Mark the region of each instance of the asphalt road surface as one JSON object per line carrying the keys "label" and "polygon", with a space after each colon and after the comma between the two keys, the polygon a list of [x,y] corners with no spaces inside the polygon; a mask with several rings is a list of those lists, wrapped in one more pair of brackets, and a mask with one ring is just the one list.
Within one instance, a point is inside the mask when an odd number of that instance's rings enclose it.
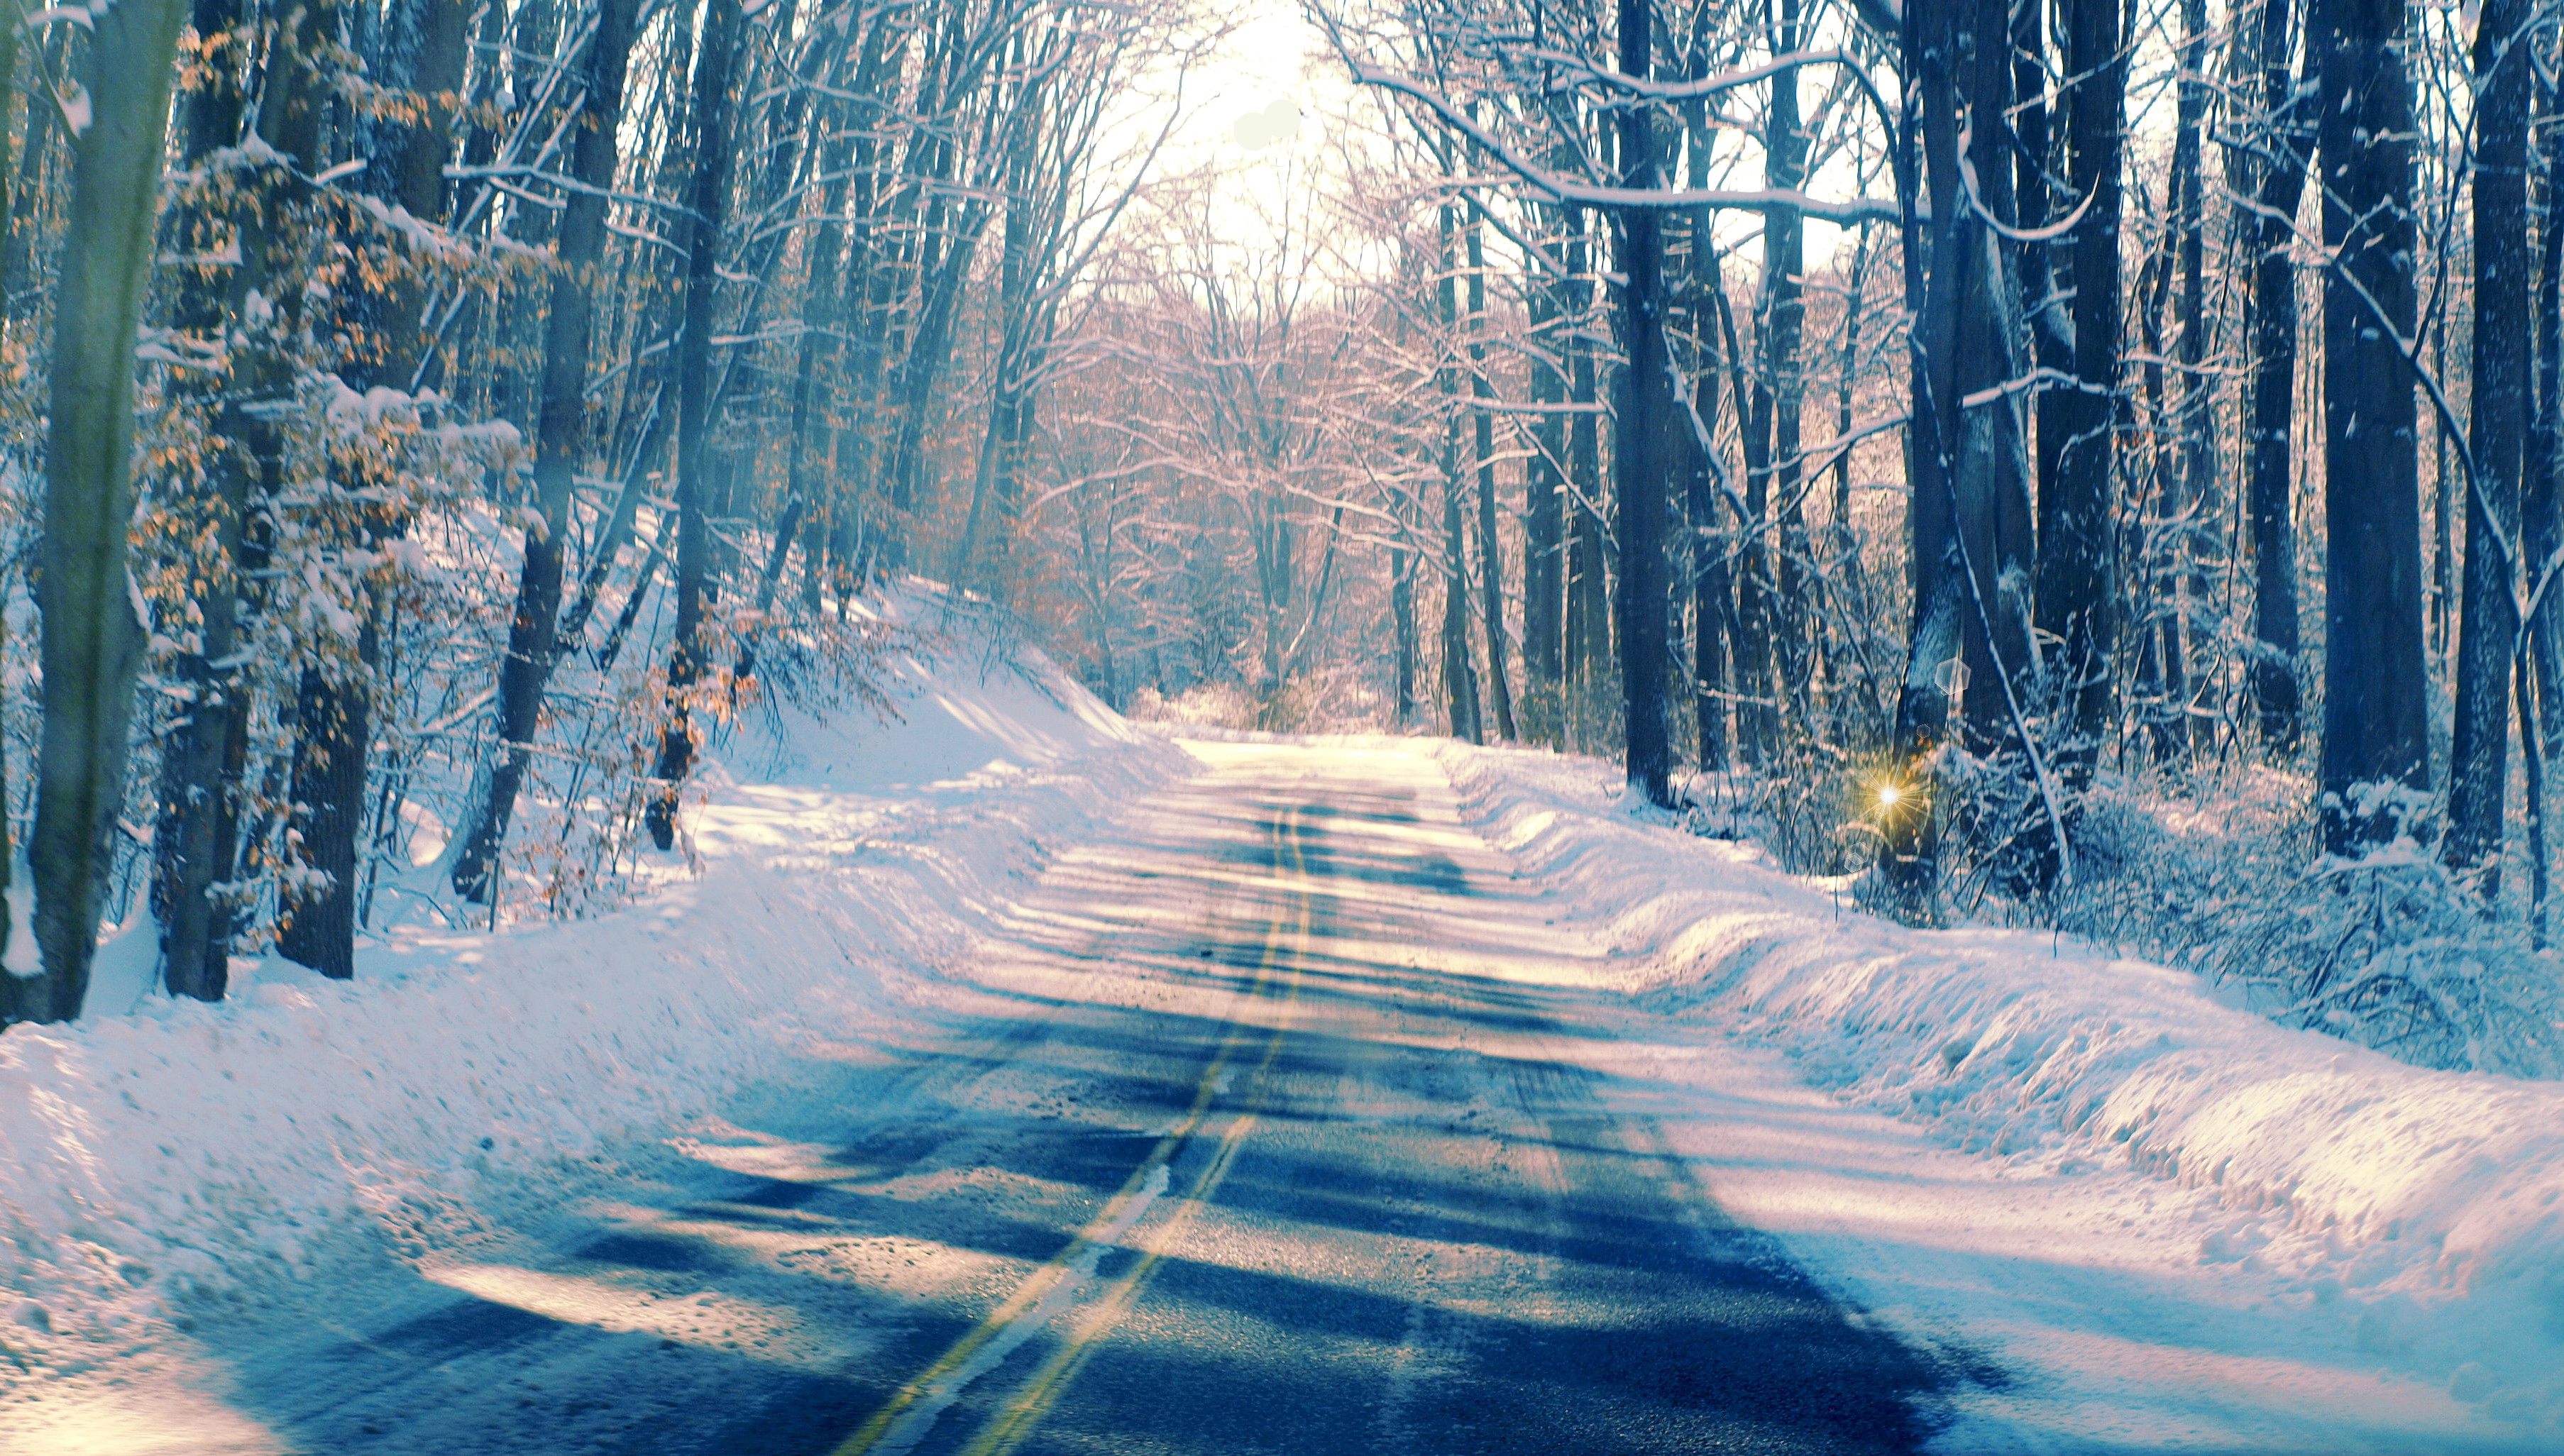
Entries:
{"label": "asphalt road surface", "polygon": [[1207,748],[1208,770],[1131,809],[1120,837],[1062,855],[1007,918],[1007,937],[950,965],[944,995],[896,1044],[813,1048],[806,1073],[757,1091],[692,1140],[629,1148],[557,1190],[442,1217],[437,1261],[242,1320],[239,1384],[225,1397],[296,1449],[320,1452],[640,1452],[732,1456],[926,1453],[1813,1453],[1916,1450],[1950,1374],[1825,1296],[1765,1237],[1728,1219],[1628,1088],[1573,1053],[1601,1022],[1558,910],[1467,828],[1427,759],[1242,746]]}

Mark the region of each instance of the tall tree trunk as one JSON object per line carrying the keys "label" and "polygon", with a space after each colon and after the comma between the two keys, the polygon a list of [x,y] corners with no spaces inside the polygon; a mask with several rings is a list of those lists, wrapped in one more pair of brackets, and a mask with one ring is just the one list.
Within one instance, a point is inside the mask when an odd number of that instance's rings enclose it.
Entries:
{"label": "tall tree trunk", "polygon": [[2173,522],[2167,543],[2166,716],[2173,746],[2179,751],[2213,733],[2214,718],[2191,712],[2202,687],[2193,683],[2190,647],[2195,617],[2209,610],[2200,562],[2207,523],[2218,518],[2211,380],[2207,371],[2208,331],[2214,323],[2207,307],[2203,149],[2212,90],[2205,74],[2208,21],[2205,0],[2183,0],[2182,66],[2178,91],[2172,221],[2176,235],[2180,379],[2175,432],[2180,452],[2178,472],[2186,520]]}
{"label": "tall tree trunk", "polygon": [[694,156],[684,319],[675,365],[678,386],[676,611],[667,678],[670,700],[645,822],[656,847],[673,848],[680,793],[693,753],[692,726],[684,698],[704,668],[703,622],[710,561],[707,471],[715,465],[707,442],[712,426],[711,340],[731,166],[730,90],[740,19],[738,0],[707,0],[693,83]]}
{"label": "tall tree trunk", "polygon": [[[2431,490],[2429,575],[2426,591],[2426,650],[2436,674],[2445,680],[2450,671],[2449,652],[2457,598],[2456,579],[2456,524],[2457,509],[2449,420],[2432,410],[2434,476]],[[2455,377],[2449,365],[2446,312],[2436,310],[2427,346],[2432,367],[2444,378]]]}
{"label": "tall tree trunk", "polygon": [[[2054,222],[2059,206],[2071,208],[2080,196],[2060,196],[2052,179],[2067,172],[2048,95],[2048,4],[2029,4],[2014,11],[2014,56],[2017,116],[2014,128],[2021,144],[2014,159],[2016,206],[2024,229],[2040,233]],[[2038,366],[2064,377],[2076,372],[2070,283],[2058,266],[2060,252],[2071,267],[2071,239],[2064,242],[2038,241],[2021,251],[2022,301],[2032,330],[2031,347]],[[2057,499],[2071,394],[2051,387],[2035,394],[2035,482],[2042,543],[2049,504]],[[2071,92],[2062,96],[2071,116]]]}
{"label": "tall tree trunk", "polygon": [[1444,536],[1443,606],[1440,636],[1444,685],[1452,735],[1474,742],[1483,742],[1483,724],[1470,643],[1467,579],[1468,557],[1462,502],[1461,426],[1455,345],[1459,322],[1456,300],[1455,209],[1447,204],[1438,209],[1437,306],[1442,328],[1437,386],[1444,434],[1441,469]]}
{"label": "tall tree trunk", "polygon": [[2260,176],[2252,286],[2253,353],[2250,392],[2250,472],[2247,502],[2254,559],[2253,657],[2249,677],[2259,729],[2264,744],[2284,755],[2293,755],[2300,736],[2300,691],[2295,667],[2300,646],[2291,447],[2293,433],[2299,324],[2294,264],[2290,256],[2293,228],[2314,137],[2289,68],[2291,0],[2267,0],[2260,23],[2261,94],[2271,129],[2271,160]]}
{"label": "tall tree trunk", "polygon": [[492,903],[498,864],[517,797],[529,770],[545,688],[561,654],[557,631],[576,469],[586,457],[586,388],[596,292],[606,233],[607,197],[615,179],[625,77],[639,0],[601,0],[581,79],[583,99],[572,144],[571,173],[580,186],[564,199],[543,333],[543,359],[534,475],[540,524],[529,523],[508,651],[499,674],[496,759],[450,877],[456,894],[476,903]]}
{"label": "tall tree trunk", "polygon": [[1469,330],[1467,347],[1470,366],[1476,470],[1482,627],[1487,641],[1487,673],[1498,736],[1509,741],[1520,739],[1508,670],[1503,605],[1504,594],[1492,409],[1494,394],[1486,369],[1485,331],[1487,326],[1485,292],[1484,222],[1473,202],[1465,239],[1470,272],[1468,289]]}
{"label": "tall tree trunk", "polygon": [[[208,562],[196,591],[200,620],[195,638],[173,655],[169,676],[183,697],[162,744],[160,799],[153,840],[152,909],[161,931],[162,981],[171,994],[218,1001],[227,991],[231,913],[229,903],[211,892],[234,868],[237,838],[237,769],[230,769],[234,747],[246,758],[247,690],[234,655],[240,629],[242,548],[251,473],[230,440],[216,441],[199,491],[203,507],[214,516],[214,561]],[[232,64],[206,65],[182,105],[181,155],[191,168],[220,148],[238,144],[247,100]],[[180,273],[171,326],[197,340],[220,338],[235,282],[228,272],[192,267]],[[242,33],[239,0],[196,0],[189,22],[212,56],[228,60]],[[182,253],[218,256],[229,222],[218,207],[197,207],[180,217],[175,229]],[[230,235],[242,244],[239,272],[256,270],[261,252],[253,229]],[[233,382],[206,380],[209,393]]]}
{"label": "tall tree trunk", "polygon": [[1595,341],[1586,333],[1595,323],[1596,291],[1590,266],[1587,223],[1581,211],[1576,217],[1569,247],[1573,329],[1570,352],[1571,413],[1567,522],[1564,680],[1573,685],[1591,684],[1595,674],[1608,665],[1611,649],[1606,602],[1607,573],[1600,441],[1599,387]]}
{"label": "tall tree trunk", "polygon": [[[1876,700],[1868,643],[1868,588],[1853,520],[1852,449],[1840,448],[1834,453],[1828,559],[1835,576],[1831,590],[1852,622],[1853,639],[1845,653],[1859,672],[1862,684],[1854,701],[1864,709]],[[1855,243],[1840,342],[1834,431],[1838,440],[1849,436],[1853,427],[1853,394],[1858,373],[1867,282],[1874,257],[1866,228]],[[1850,728],[1838,694],[1833,709],[1839,734]]]}
{"label": "tall tree trunk", "polygon": [[[1724,290],[1711,209],[1698,207],[1688,218],[1687,313],[1698,351],[1688,382],[1698,423],[1685,419],[1675,431],[1690,520],[1696,756],[1703,771],[1720,771],[1730,766],[1728,649],[1733,633],[1728,533],[1721,527],[1727,512],[1724,472],[1714,453],[1720,391],[1720,331],[1716,320],[1724,320]],[[1686,187],[1707,188],[1712,137],[1704,104],[1686,106]],[[1708,47],[1695,43],[1690,71],[1694,82],[1705,78],[1709,62]]]}
{"label": "tall tree trunk", "polygon": [[143,287],[150,267],[177,34],[187,11],[182,0],[127,0],[94,17],[85,71],[91,122],[76,138],[71,203],[59,277],[51,369],[41,580],[43,711],[31,859],[35,884],[34,936],[43,967],[34,978],[6,977],[10,1020],[59,1021],[79,1016],[86,997],[123,794],[134,679],[142,647],[127,568],[133,454],[132,375]]}
{"label": "tall tree trunk", "polygon": [[2470,435],[2477,475],[2468,492],[2462,603],[2450,774],[2450,824],[2442,847],[2448,864],[2460,872],[2481,867],[2477,886],[2488,902],[2498,897],[2508,763],[2511,661],[2518,631],[2519,563],[2509,558],[2518,535],[2521,473],[2530,423],[2532,336],[2519,322],[2530,314],[2530,270],[2527,184],[2531,49],[2529,0],[2493,0],[2483,8],[2474,44],[2476,160],[2472,181],[2475,272]]}
{"label": "tall tree trunk", "polygon": [[1390,603],[1393,639],[1392,683],[1394,722],[1401,729],[1412,720],[1415,709],[1417,637],[1413,598],[1411,554],[1400,546],[1390,548]]}
{"label": "tall tree trunk", "polygon": [[834,358],[837,332],[841,324],[839,268],[844,246],[844,226],[839,219],[846,192],[846,159],[842,149],[820,163],[824,177],[820,224],[809,246],[810,263],[804,285],[802,318],[790,398],[786,474],[788,496],[803,502],[818,525],[805,525],[805,606],[814,613],[819,609],[823,584],[822,556],[829,533],[823,523],[834,520],[838,482],[833,475],[824,483],[818,478],[817,437],[822,406],[819,383],[822,366]]}
{"label": "tall tree trunk", "polygon": [[[370,668],[379,647],[376,622],[359,599],[357,637],[351,654],[306,657],[296,695],[290,790],[293,856],[310,878],[287,900],[278,952],[334,979],[352,977],[356,883],[356,838],[362,812],[365,747],[370,737]],[[288,36],[276,45],[281,64],[270,64],[259,131],[300,169],[315,170],[325,152],[338,64],[333,50],[343,23],[340,6],[320,4],[296,12]],[[267,494],[272,498],[287,486],[283,442],[271,431],[261,445]],[[267,116],[285,87],[293,95],[281,132],[269,134]],[[272,386],[281,393],[293,388],[291,372],[279,372]],[[284,196],[293,196],[301,181],[292,177],[280,184]],[[277,338],[291,341],[293,332],[280,330]]]}
{"label": "tall tree trunk", "polygon": [[2320,64],[2319,143],[2324,167],[2324,242],[2333,255],[2324,290],[2327,522],[2325,712],[2318,791],[2326,848],[2351,857],[2395,838],[2403,818],[2380,788],[2428,789],[2426,669],[2422,636],[2421,561],[2414,377],[2398,343],[2414,333],[2416,224],[2411,210],[2414,121],[2410,80],[2404,67],[2406,0],[2316,0],[2312,42]]}
{"label": "tall tree trunk", "polygon": [[[2020,739],[2013,708],[2034,686],[2030,679],[2031,604],[2025,589],[2035,563],[2026,403],[2005,383],[2028,373],[2029,330],[2021,313],[2015,243],[1995,228],[1971,229],[1950,260],[1965,273],[1955,281],[1962,297],[1950,397],[1941,407],[1957,427],[1956,488],[1970,583],[1964,620],[1962,660],[1969,671],[1963,706],[1968,739],[1985,751]],[[2009,115],[2012,107],[2011,12],[2006,0],[1980,0],[1964,19],[1970,114],[1977,117]],[[2017,223],[2010,149],[1998,126],[1972,125],[1967,136],[1982,207],[2002,226]]]}
{"label": "tall tree trunk", "polygon": [[[1666,707],[1668,588],[1664,541],[1667,508],[1661,441],[1672,404],[1667,369],[1659,215],[1650,209],[1628,208],[1617,213],[1622,338],[1626,358],[1616,422],[1614,467],[1619,565],[1613,612],[1618,626],[1626,780],[1654,804],[1671,802]],[[1659,185],[1656,139],[1647,107],[1627,106],[1620,116],[1620,185],[1651,191]],[[1653,12],[1646,0],[1617,0],[1618,60],[1621,74],[1642,81],[1651,74]]]}
{"label": "tall tree trunk", "polygon": [[1534,431],[1534,454],[1527,471],[1523,565],[1526,699],[1523,728],[1533,741],[1562,744],[1560,688],[1563,662],[1563,569],[1564,520],[1562,499],[1568,420],[1560,410],[1567,396],[1563,351],[1567,346],[1559,280],[1543,277],[1529,287],[1530,332],[1539,351],[1530,364],[1530,397],[1541,410]]}
{"label": "tall tree trunk", "polygon": [[1745,476],[1743,510],[1731,558],[1735,566],[1736,605],[1733,620],[1739,699],[1736,709],[1739,747],[1746,762],[1761,767],[1770,763],[1781,742],[1780,695],[1774,657],[1774,548],[1770,528],[1774,401],[1767,378],[1757,377],[1735,326],[1732,308],[1722,293],[1712,300],[1719,317],[1737,416]]}
{"label": "tall tree trunk", "polygon": [[[1767,688],[1773,698],[1765,752],[1778,750],[1781,728],[1790,714],[1805,714],[1811,655],[1808,643],[1810,620],[1805,569],[1809,555],[1803,499],[1802,420],[1805,390],[1800,365],[1804,319],[1805,229],[1799,208],[1784,205],[1766,209],[1762,316],[1758,331],[1763,348],[1762,379],[1770,399],[1765,468],[1779,520],[1779,534],[1769,554],[1771,595],[1763,626],[1772,669]],[[1772,77],[1771,104],[1766,116],[1766,168],[1770,187],[1795,191],[1806,184],[1810,143],[1801,121],[1798,68],[1792,67]],[[1799,0],[1772,0],[1773,50],[1785,54],[1798,50],[1803,38]]]}
{"label": "tall tree trunk", "polygon": [[2053,755],[2061,776],[2069,786],[2088,782],[2114,716],[2115,589],[2112,542],[2122,316],[2120,247],[2124,97],[2127,61],[2121,51],[2119,0],[2067,0],[2064,74],[2078,79],[2066,95],[2069,189],[2085,211],[2072,236],[2074,373],[2082,387],[2057,393],[2060,447],[2053,498],[2040,499],[2036,600],[2037,630],[2051,642],[2049,697],[2062,707],[2066,730]]}
{"label": "tall tree trunk", "polygon": [[[2558,449],[2564,449],[2564,127],[2548,126],[2544,139],[2540,232],[2541,264],[2535,302],[2535,416],[2524,474],[2521,536],[2524,575],[2532,592],[2564,549],[2564,502],[2558,502]],[[2552,763],[2564,747],[2564,592],[2550,584],[2530,618],[2529,662],[2532,667],[2542,758]],[[2553,89],[2541,87],[2544,115],[2557,115],[2557,100]]]}
{"label": "tall tree trunk", "polygon": [[[1927,785],[1928,760],[1950,733],[1950,665],[1963,652],[1967,590],[1955,490],[1950,475],[1960,412],[1954,405],[1963,286],[1976,221],[1959,192],[1959,9],[1968,0],[1914,0],[1903,11],[1901,43],[1912,96],[1897,171],[1903,216],[1906,307],[1915,319],[1909,330],[1910,421],[1906,449],[1912,600],[1906,667],[1895,709],[1887,779],[1878,792],[1883,823],[1880,868],[1885,886],[1915,914],[1928,908],[1938,884],[1938,824]],[[1921,140],[1920,167],[1909,148]]]}
{"label": "tall tree trunk", "polygon": [[[792,478],[796,490],[810,491],[808,456],[818,450],[818,425],[815,421],[815,384],[822,361],[833,361],[863,298],[869,298],[872,212],[880,187],[880,127],[851,124],[851,151],[839,151],[813,253],[813,274],[802,310],[802,334],[792,390]],[[854,499],[854,484],[864,476],[839,435],[840,445],[828,453],[828,489],[815,520],[801,529],[809,575],[802,584],[802,599],[813,614],[820,608],[820,561],[836,561],[843,590],[855,589],[844,547],[863,504]],[[865,116],[874,113],[874,95],[909,40],[902,10],[891,10],[868,24],[854,78],[854,92]],[[850,410],[863,394],[838,378],[838,410]]]}
{"label": "tall tree trunk", "polygon": [[[328,26],[328,12],[305,10],[273,43],[255,123],[268,155],[245,166],[239,200],[225,210],[240,263],[227,274],[199,273],[180,301],[180,325],[208,338],[228,331],[229,378],[204,381],[221,393],[206,484],[224,561],[207,576],[197,599],[208,637],[202,665],[182,660],[177,667],[216,704],[215,712],[190,714],[183,738],[169,744],[188,780],[163,798],[205,819],[172,826],[171,854],[187,858],[154,886],[163,916],[163,976],[173,990],[209,998],[225,988],[233,907],[211,887],[238,872],[238,808],[249,758],[250,693],[237,647],[247,639],[248,619],[261,607],[276,534],[264,507],[287,488],[287,441],[272,406],[290,397],[296,382],[295,342],[304,328],[305,289],[291,276],[311,190],[304,177],[320,169],[327,96],[315,37]],[[207,96],[203,109],[190,105],[188,147],[209,151],[237,143],[238,103]],[[310,762],[311,735],[297,732],[296,753]],[[273,301],[262,316],[250,305],[254,297]],[[311,796],[289,787],[289,801],[312,802]],[[295,935],[291,902],[285,936]]]}

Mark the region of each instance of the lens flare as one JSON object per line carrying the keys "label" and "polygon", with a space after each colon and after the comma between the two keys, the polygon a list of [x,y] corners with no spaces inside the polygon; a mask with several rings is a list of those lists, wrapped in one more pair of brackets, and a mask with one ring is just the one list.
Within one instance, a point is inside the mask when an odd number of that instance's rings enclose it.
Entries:
{"label": "lens flare", "polygon": [[1899,803],[1902,794],[1899,786],[1891,782],[1881,785],[1877,792],[1877,799],[1881,808],[1892,809]]}

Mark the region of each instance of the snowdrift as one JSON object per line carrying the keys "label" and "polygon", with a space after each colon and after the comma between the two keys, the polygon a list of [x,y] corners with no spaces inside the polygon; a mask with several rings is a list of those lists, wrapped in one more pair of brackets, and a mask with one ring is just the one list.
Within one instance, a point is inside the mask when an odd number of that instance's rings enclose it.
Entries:
{"label": "snowdrift", "polygon": [[2548,1426],[2564,1422],[2564,1086],[2414,1068],[2316,1033],[2286,1030],[2222,1000],[2196,976],[2039,932],[1910,930],[1853,910],[1841,885],[1787,876],[1752,846],[1689,837],[1654,810],[1626,806],[1615,770],[1593,760],[1455,746],[1439,749],[1469,815],[1489,840],[1609,922],[1599,929],[1626,964],[1620,987],[1656,1007],[1718,1017],[1746,1037],[1784,1050],[1809,1082],[1928,1128],[1963,1149],[2070,1174],[2126,1166],[2205,1191],[2215,1216],[2197,1229],[2199,1260],[2269,1280],[2274,1297],[2334,1311],[2362,1352],[2394,1367],[2435,1378],[2496,1417]]}
{"label": "snowdrift", "polygon": [[0,1386],[18,1395],[144,1349],[192,1297],[255,1297],[260,1282],[300,1276],[351,1239],[418,1248],[469,1222],[468,1196],[483,1178],[578,1154],[606,1139],[699,1114],[814,1041],[856,1036],[899,1015],[899,972],[950,957],[1051,844],[1080,838],[1123,803],[1182,770],[1183,750],[1130,727],[1033,651],[992,642],[973,627],[939,636],[938,596],[920,587],[889,607],[932,645],[891,660],[883,683],[899,721],[784,715],[785,732],[744,731],[703,764],[704,806],[686,818],[700,869],[672,855],[649,867],[655,891],[621,913],[491,936],[395,927],[360,952],[356,979],[333,983],[277,960],[241,969],[235,998],[217,1006],[145,994],[133,1011],[0,1036]]}

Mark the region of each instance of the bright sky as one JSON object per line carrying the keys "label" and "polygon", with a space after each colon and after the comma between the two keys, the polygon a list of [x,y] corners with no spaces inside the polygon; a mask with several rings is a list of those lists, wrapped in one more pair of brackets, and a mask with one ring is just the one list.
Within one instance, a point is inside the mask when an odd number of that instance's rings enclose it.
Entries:
{"label": "bright sky", "polygon": [[[1306,19],[1299,0],[1246,0],[1219,13],[1234,29],[1221,44],[1204,52],[1182,79],[1182,117],[1153,169],[1160,178],[1206,170],[1216,174],[1208,204],[1222,248],[1256,253],[1274,246],[1274,220],[1288,215],[1295,233],[1307,220],[1326,216],[1318,204],[1342,184],[1334,117],[1356,115],[1367,128],[1384,115],[1381,99],[1354,87],[1323,33]],[[1165,124],[1175,79],[1171,70],[1140,85],[1123,126],[1144,144]],[[1759,261],[1760,216],[1750,212],[1728,212],[1720,218],[1719,231],[1749,270]],[[1837,247],[1848,247],[1849,235],[1814,218],[1805,224],[1809,269],[1822,269]],[[1853,182],[1838,160],[1821,168],[1809,189],[1823,196],[1848,196]],[[1804,104],[1814,105],[1823,90],[1813,74],[1803,85]],[[1712,185],[1754,186],[1760,176],[1741,175]],[[1128,226],[1157,225],[1135,216]]]}
{"label": "bright sky", "polygon": [[[1317,29],[1307,23],[1296,0],[1249,0],[1220,13],[1235,28],[1220,45],[1204,54],[1183,79],[1183,117],[1158,161],[1157,175],[1171,177],[1203,170],[1216,174],[1209,203],[1215,236],[1227,247],[1269,250],[1275,239],[1274,220],[1289,216],[1296,231],[1333,180],[1327,157],[1329,114],[1342,111],[1354,90]],[[1153,129],[1165,122],[1165,103],[1151,105],[1144,123]],[[1171,89],[1171,78],[1152,90]]]}

